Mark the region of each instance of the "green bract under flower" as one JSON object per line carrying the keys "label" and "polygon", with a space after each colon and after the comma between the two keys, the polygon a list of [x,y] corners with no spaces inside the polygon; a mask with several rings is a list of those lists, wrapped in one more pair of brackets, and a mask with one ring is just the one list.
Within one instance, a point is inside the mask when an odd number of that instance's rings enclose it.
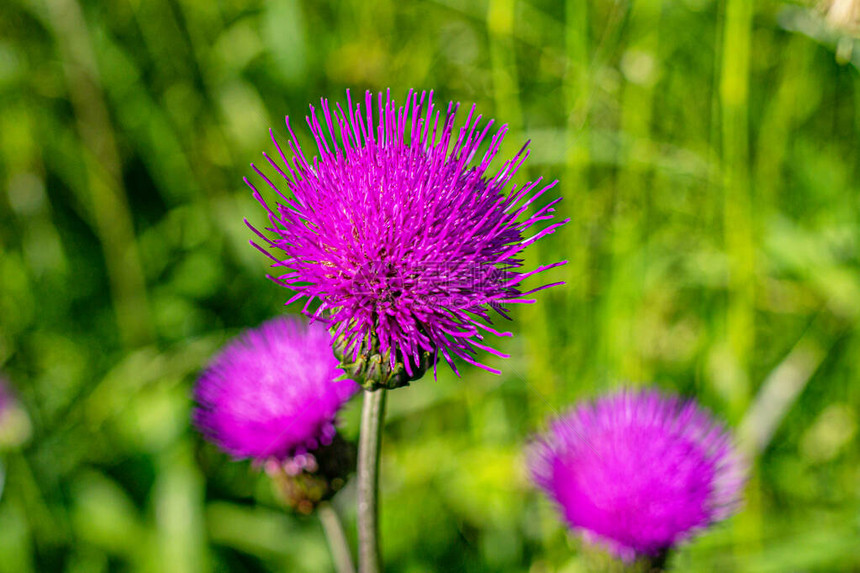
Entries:
{"label": "green bract under flower", "polygon": [[335,356],[341,361],[340,366],[344,372],[343,378],[359,381],[365,390],[394,389],[408,385],[411,381],[420,379],[433,363],[433,357],[430,352],[425,351],[420,354],[418,363],[414,361],[411,357],[405,358],[401,355],[391,360],[391,348],[382,351],[377,337],[373,335],[368,336],[369,340],[361,346],[361,352],[357,355],[348,351],[349,341],[342,335],[335,339],[333,346]]}
{"label": "green bract under flower", "polygon": [[322,446],[313,451],[284,460],[270,459],[265,465],[265,470],[272,479],[278,495],[285,504],[302,514],[309,514],[322,502],[329,500],[344,486],[349,476],[355,470],[356,456],[356,449],[355,445],[343,439],[339,434],[335,434],[330,444]]}

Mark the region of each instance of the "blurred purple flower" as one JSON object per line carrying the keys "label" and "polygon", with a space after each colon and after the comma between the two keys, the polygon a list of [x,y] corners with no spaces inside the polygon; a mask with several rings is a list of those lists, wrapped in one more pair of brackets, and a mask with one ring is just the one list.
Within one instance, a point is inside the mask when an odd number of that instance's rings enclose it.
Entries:
{"label": "blurred purple flower", "polygon": [[479,127],[481,119],[472,106],[464,126],[457,132],[453,126],[458,105],[449,104],[440,130],[440,113],[429,94],[409,92],[405,106],[398,107],[389,95],[366,93],[364,106],[353,103],[347,90],[347,111],[322,99],[321,119],[313,107],[307,120],[320,154],[310,162],[300,147],[287,118],[292,164],[274,139],[282,163],[264,155],[283,182],[286,194],[254,165],[254,170],[281,198],[270,208],[253,184],[245,180],[268,213],[270,226],[257,234],[277,256],[254,244],[288,271],[273,280],[296,292],[286,304],[306,297],[305,313],[316,298],[322,304],[311,314],[331,324],[343,354],[357,357],[376,352],[393,368],[401,360],[410,376],[426,355],[435,363],[440,353],[455,370],[454,357],[497,373],[476,360],[477,348],[507,357],[483,344],[485,332],[503,336],[491,327],[490,309],[509,319],[505,304],[530,302],[531,293],[560,283],[548,284],[522,293],[520,283],[529,276],[563,264],[558,262],[520,273],[522,251],[534,241],[549,234],[566,221],[549,223],[526,238],[523,233],[541,223],[552,221],[556,198],[526,216],[529,207],[556,183],[540,188],[541,178],[509,191],[504,190],[528,155],[527,144],[492,176],[486,175],[508,129],[503,125],[480,152],[494,122]]}
{"label": "blurred purple flower", "polygon": [[338,411],[358,389],[357,383],[349,380],[335,381],[341,373],[331,350],[329,334],[322,325],[306,325],[301,319],[280,317],[242,334],[224,347],[201,375],[195,388],[195,398],[198,405],[193,414],[194,423],[207,438],[235,458],[252,458],[259,462],[274,460],[294,465],[313,465],[315,461],[309,452],[332,442],[335,434],[334,420]]}
{"label": "blurred purple flower", "polygon": [[536,440],[529,450],[529,464],[533,479],[559,506],[569,526],[584,533],[586,538],[606,545],[616,555],[628,561],[641,556],[656,557],[703,528],[726,517],[737,509],[746,475],[745,466],[734,449],[727,431],[704,410],[691,401],[653,391],[623,390],[582,405],[551,423],[548,432]]}

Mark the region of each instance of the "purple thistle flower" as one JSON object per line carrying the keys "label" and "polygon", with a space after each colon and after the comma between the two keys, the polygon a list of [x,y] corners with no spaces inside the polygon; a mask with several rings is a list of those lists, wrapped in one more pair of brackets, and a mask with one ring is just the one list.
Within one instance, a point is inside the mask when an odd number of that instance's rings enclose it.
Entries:
{"label": "purple thistle flower", "polygon": [[224,347],[201,375],[195,388],[195,398],[198,405],[193,414],[194,423],[209,440],[236,458],[252,458],[258,462],[275,460],[291,467],[297,464],[311,467],[317,462],[309,452],[331,443],[335,435],[334,419],[338,411],[359,388],[354,381],[336,380],[341,373],[332,352],[327,331],[321,325],[306,325],[300,319],[281,317],[269,321],[257,328],[247,331]]}
{"label": "purple thistle flower", "polygon": [[[286,193],[252,164],[253,169],[282,199],[271,208],[253,184],[244,179],[269,214],[269,236],[251,227],[278,257],[253,244],[288,271],[273,280],[296,292],[286,304],[305,298],[304,312],[331,324],[340,354],[357,361],[373,352],[392,368],[401,363],[410,377],[420,376],[420,365],[432,356],[434,367],[440,353],[451,366],[455,357],[498,374],[475,358],[478,349],[508,357],[484,344],[484,333],[509,336],[492,328],[490,309],[509,319],[505,304],[534,302],[529,296],[560,281],[522,292],[519,284],[530,276],[565,263],[559,262],[520,272],[522,250],[567,221],[552,222],[528,236],[524,234],[540,223],[552,221],[556,198],[527,216],[528,208],[557,182],[541,187],[541,178],[509,191],[504,190],[529,153],[526,145],[491,177],[487,172],[508,129],[503,125],[490,139],[485,152],[479,152],[494,122],[481,126],[473,105],[459,133],[453,128],[458,105],[450,103],[442,124],[431,94],[408,92],[405,106],[397,107],[388,92],[377,97],[367,91],[364,105],[353,103],[347,90],[347,111],[322,99],[320,118],[312,105],[307,120],[320,154],[309,161],[286,119],[292,163],[271,134],[282,163],[263,154],[282,180]],[[321,302],[314,312],[308,310],[316,298]]]}
{"label": "purple thistle flower", "polygon": [[710,524],[725,518],[737,509],[746,475],[745,467],[732,446],[728,432],[704,410],[693,402],[651,391],[623,390],[582,405],[551,423],[548,431],[531,446],[528,457],[532,478],[559,506],[569,526],[584,533],[587,538],[606,544],[614,554],[628,561],[641,556],[656,557]]}

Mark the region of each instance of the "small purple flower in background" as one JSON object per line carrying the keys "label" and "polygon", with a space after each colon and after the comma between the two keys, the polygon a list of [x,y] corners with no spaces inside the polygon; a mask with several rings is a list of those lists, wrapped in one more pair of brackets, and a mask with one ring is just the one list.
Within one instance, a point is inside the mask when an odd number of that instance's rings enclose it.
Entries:
{"label": "small purple flower in background", "polygon": [[[273,137],[281,162],[266,156],[287,193],[253,165],[253,169],[281,198],[271,208],[251,182],[246,181],[269,214],[268,235],[253,229],[277,256],[257,246],[280,266],[290,269],[274,280],[295,292],[287,304],[305,298],[305,313],[316,298],[321,304],[311,314],[332,326],[336,350],[348,374],[370,387],[396,387],[418,377],[441,355],[454,369],[454,358],[497,372],[476,360],[477,349],[506,356],[484,345],[484,334],[507,335],[491,328],[490,309],[507,318],[506,304],[534,302],[528,296],[557,282],[522,292],[519,285],[525,278],[564,263],[559,262],[520,272],[522,250],[566,222],[552,222],[555,199],[527,214],[528,208],[556,183],[540,188],[541,179],[509,190],[505,189],[529,153],[525,146],[492,176],[486,174],[508,129],[502,126],[480,151],[494,122],[482,126],[473,106],[462,129],[454,131],[456,105],[450,103],[440,125],[440,113],[429,96],[409,91],[405,106],[398,107],[389,95],[366,93],[364,105],[354,105],[347,91],[347,110],[323,100],[321,117],[312,106],[307,122],[317,142],[319,157],[307,159],[287,121],[292,164]],[[544,222],[548,224],[526,237],[526,232]]]}
{"label": "small purple flower in background", "polygon": [[223,348],[201,375],[195,388],[195,398],[198,406],[193,413],[193,422],[207,439],[237,459],[252,459],[266,470],[286,504],[306,514],[331,497],[343,486],[348,476],[355,468],[355,446],[341,438],[334,425],[337,412],[360,388],[354,381],[342,379],[339,363],[332,353],[329,333],[320,324],[308,325],[299,318],[279,317],[244,333]]}
{"label": "small purple flower in background", "polygon": [[657,558],[699,530],[730,515],[737,509],[746,475],[745,467],[733,447],[728,432],[704,410],[693,402],[652,391],[623,390],[582,405],[551,423],[548,431],[537,439],[529,451],[529,464],[533,480],[557,503],[569,525],[585,534],[585,538],[604,544],[617,556],[629,562],[639,557]]}
{"label": "small purple flower in background", "polygon": [[331,350],[329,333],[320,325],[306,325],[300,319],[281,317],[269,321],[257,328],[244,333],[224,347],[201,375],[195,389],[195,396],[198,406],[193,415],[194,423],[207,438],[226,452],[239,459],[251,458],[258,462],[274,459],[290,467],[313,462],[309,452],[321,446],[330,444],[336,433],[334,423],[337,412],[360,388],[351,380],[334,381],[341,373]]}
{"label": "small purple flower in background", "polygon": [[7,380],[0,374],[0,450],[17,448],[27,442],[30,437],[32,429],[30,419],[26,411],[16,396]]}

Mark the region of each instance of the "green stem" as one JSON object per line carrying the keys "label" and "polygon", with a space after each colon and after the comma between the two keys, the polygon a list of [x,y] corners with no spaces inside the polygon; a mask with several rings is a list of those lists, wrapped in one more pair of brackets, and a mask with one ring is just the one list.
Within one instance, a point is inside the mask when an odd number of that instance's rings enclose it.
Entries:
{"label": "green stem", "polygon": [[341,522],[340,517],[330,503],[324,502],[319,505],[317,509],[319,518],[325,532],[332,557],[337,573],[353,573],[355,571],[348,543]]}
{"label": "green stem", "polygon": [[358,456],[358,511],[359,573],[379,573],[382,569],[380,557],[378,535],[378,482],[380,445],[385,407],[386,390],[380,389],[372,391],[366,391],[364,395]]}
{"label": "green stem", "polygon": [[756,250],[754,227],[754,212],[749,177],[749,72],[750,68],[753,18],[753,5],[747,0],[727,0],[725,11],[721,80],[720,89],[722,120],[722,160],[724,195],[724,231],[728,268],[728,304],[726,320],[728,344],[732,362],[722,375],[728,391],[730,420],[738,422],[748,406],[750,393],[749,367],[754,345]]}
{"label": "green stem", "polygon": [[[747,0],[727,0],[725,6],[720,87],[722,138],[722,162],[724,193],[724,232],[728,269],[726,328],[728,353],[721,361],[724,365],[714,382],[726,395],[730,422],[737,423],[741,421],[751,402],[751,365],[756,349],[756,285],[759,268],[757,261],[756,209],[750,179],[750,149],[749,92],[754,30],[754,3]],[[733,524],[735,543],[733,549],[736,553],[751,551],[761,545],[764,525],[761,516],[761,508],[755,505],[758,495],[756,489],[758,481],[754,473],[746,488],[751,503]]]}

